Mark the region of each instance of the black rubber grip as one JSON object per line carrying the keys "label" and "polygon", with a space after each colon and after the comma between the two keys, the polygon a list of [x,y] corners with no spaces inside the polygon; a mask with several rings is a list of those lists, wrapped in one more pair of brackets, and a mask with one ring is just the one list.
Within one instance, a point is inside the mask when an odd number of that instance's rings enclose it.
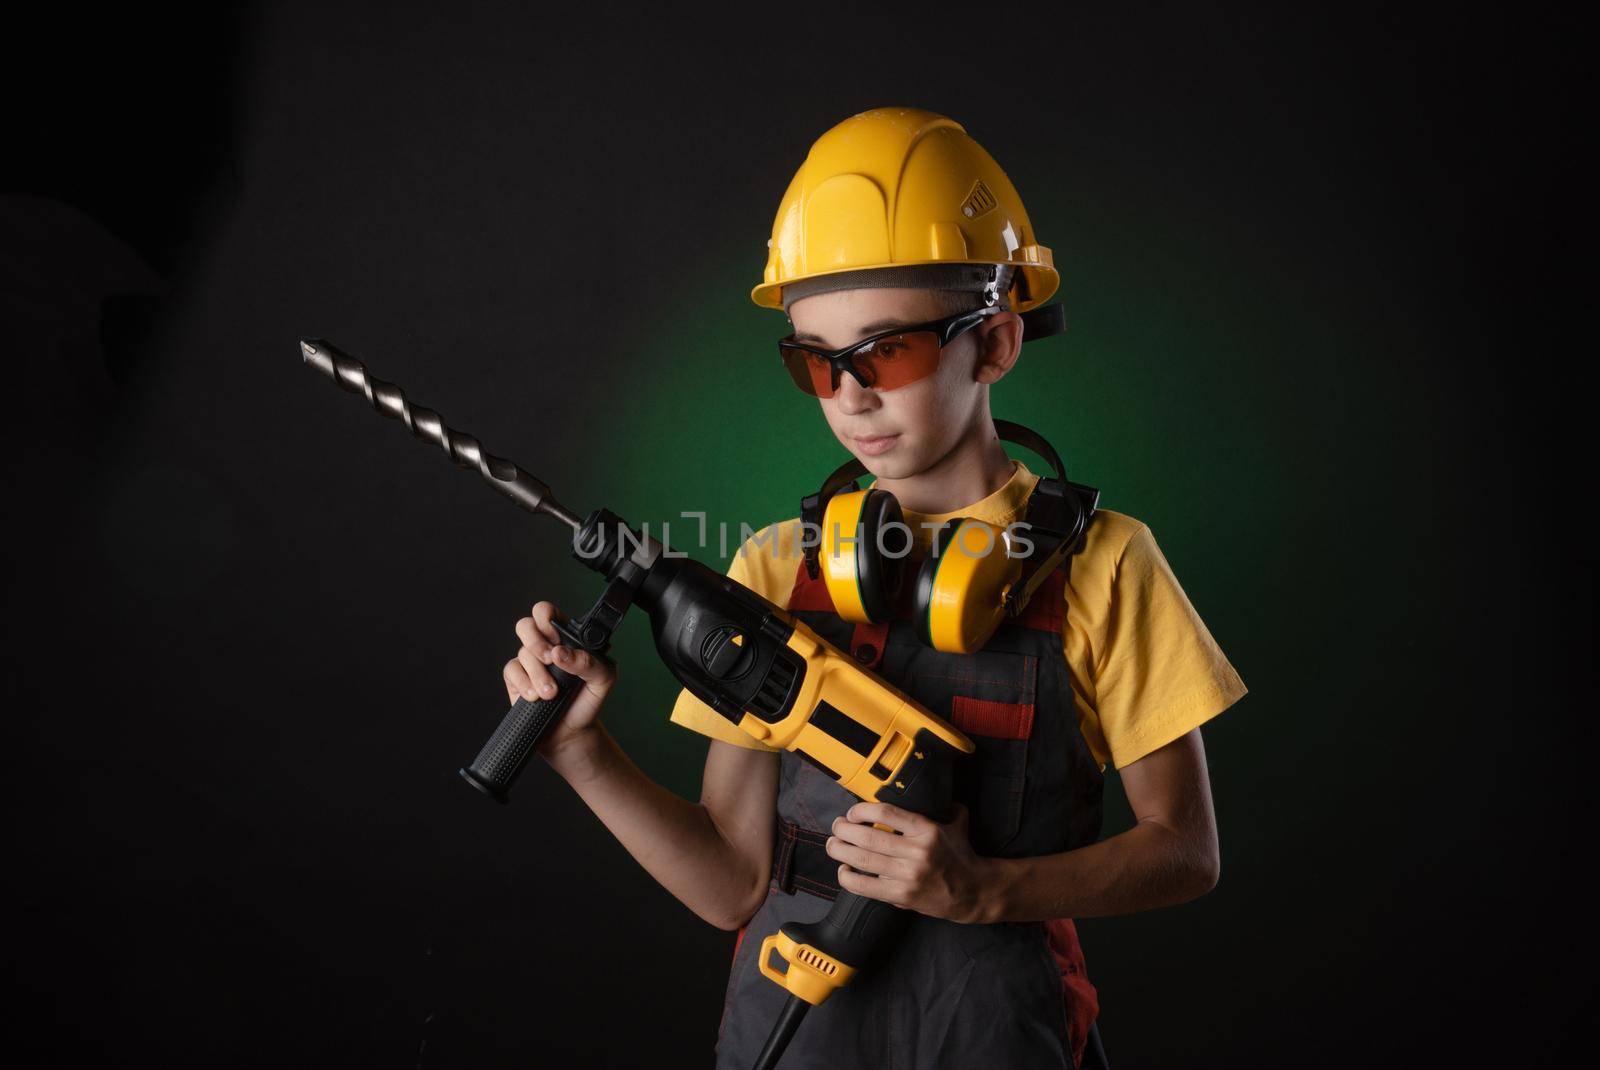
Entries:
{"label": "black rubber grip", "polygon": [[558,689],[553,697],[532,702],[519,697],[503,719],[491,738],[470,765],[459,770],[462,777],[485,794],[503,804],[509,803],[508,793],[546,732],[557,721],[584,684],[582,678],[551,664],[548,669]]}

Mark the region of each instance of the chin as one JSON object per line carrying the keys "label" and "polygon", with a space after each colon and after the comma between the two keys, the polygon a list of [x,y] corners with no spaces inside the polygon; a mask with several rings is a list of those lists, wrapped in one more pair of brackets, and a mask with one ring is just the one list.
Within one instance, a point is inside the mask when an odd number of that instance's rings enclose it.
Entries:
{"label": "chin", "polygon": [[871,456],[855,455],[871,475],[878,479],[900,479],[915,474],[917,470],[914,462],[909,453],[898,447],[886,455]]}

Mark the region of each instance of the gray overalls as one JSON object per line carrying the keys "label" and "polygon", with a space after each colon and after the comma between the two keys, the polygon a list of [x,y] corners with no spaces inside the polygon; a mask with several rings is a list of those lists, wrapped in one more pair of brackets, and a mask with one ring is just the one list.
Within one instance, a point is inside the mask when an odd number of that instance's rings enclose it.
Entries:
{"label": "gray overalls", "polygon": [[[959,761],[955,796],[969,808],[972,844],[980,856],[1018,857],[1058,853],[1095,842],[1101,833],[1102,775],[1079,729],[1062,648],[1063,580],[1059,570],[1042,585],[1022,617],[1003,624],[983,650],[966,656],[938,652],[920,642],[904,602],[892,622],[856,626],[837,617],[823,583],[812,580],[801,565],[788,609],[797,618],[972,737],[978,752]],[[1071,921],[964,925],[915,913],[899,944],[807,1015],[779,1064],[779,1070],[966,1070],[977,1067],[1074,1070],[1077,1051],[1084,1067],[1105,1065],[1093,1021],[1097,1008]],[[763,939],[789,921],[816,921],[827,913],[837,889],[837,864],[822,848],[834,820],[858,800],[828,776],[787,750],[781,754],[773,875],[766,900],[738,937],[717,1044],[717,1070],[750,1070],[788,995],[759,973],[756,955]]]}

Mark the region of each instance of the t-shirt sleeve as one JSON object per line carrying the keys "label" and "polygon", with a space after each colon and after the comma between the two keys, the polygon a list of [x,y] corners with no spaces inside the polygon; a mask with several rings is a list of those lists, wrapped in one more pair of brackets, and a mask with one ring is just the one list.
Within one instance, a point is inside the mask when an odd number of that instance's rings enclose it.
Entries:
{"label": "t-shirt sleeve", "polygon": [[1095,669],[1098,722],[1114,766],[1121,769],[1198,727],[1236,702],[1248,691],[1182,589],[1147,525],[1140,523],[1120,554],[1112,584],[1102,652]]}
{"label": "t-shirt sleeve", "polygon": [[[744,748],[779,753],[779,749],[761,743],[741,730],[684,688],[679,694],[669,718],[671,722],[712,738]],[[731,578],[745,585],[779,606],[787,606],[790,590],[776,591],[779,574],[772,566],[773,562],[756,558],[756,554],[770,552],[759,541],[767,529],[755,536],[757,544],[754,550],[748,541],[740,552],[734,554],[726,573]]]}

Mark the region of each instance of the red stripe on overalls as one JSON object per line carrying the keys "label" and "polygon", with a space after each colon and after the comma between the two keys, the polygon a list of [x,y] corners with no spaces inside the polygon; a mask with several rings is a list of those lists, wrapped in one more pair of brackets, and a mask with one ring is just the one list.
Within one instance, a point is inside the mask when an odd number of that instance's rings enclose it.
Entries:
{"label": "red stripe on overalls", "polygon": [[[1081,1063],[1088,1033],[1099,1012],[1098,991],[1087,977],[1086,963],[1073,919],[1067,918],[1043,922],[1049,947],[1057,964],[1075,1064]],[[1057,569],[1043,582],[1017,621],[1021,626],[1058,633],[1063,629],[1065,576]],[[786,609],[834,612],[834,606],[822,578],[812,579],[801,562]],[[882,658],[889,625],[856,624],[850,651],[866,667],[875,668]],[[999,703],[974,703],[963,712],[1007,726],[1006,735],[1021,731],[1025,717],[1027,733],[1012,738],[1022,738],[1031,733],[1031,712]],[[733,951],[736,958],[747,928],[740,926]]]}

